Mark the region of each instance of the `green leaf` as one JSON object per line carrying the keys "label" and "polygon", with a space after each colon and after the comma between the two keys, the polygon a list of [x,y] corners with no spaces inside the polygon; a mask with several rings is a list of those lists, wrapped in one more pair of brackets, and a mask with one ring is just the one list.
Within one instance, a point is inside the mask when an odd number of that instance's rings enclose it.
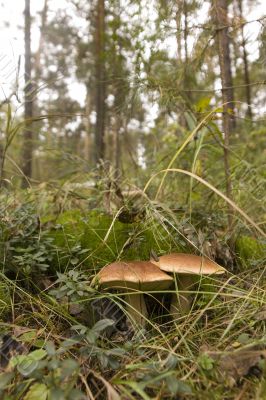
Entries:
{"label": "green leaf", "polygon": [[49,356],[53,356],[55,353],[55,347],[53,342],[51,341],[47,341],[45,345],[45,346],[47,353]]}
{"label": "green leaf", "polygon": [[19,340],[24,343],[27,342],[31,342],[32,344],[32,341],[36,339],[37,333],[37,331],[33,330],[31,331],[23,333],[25,334],[20,335]]}
{"label": "green leaf", "polygon": [[168,389],[171,393],[172,395],[176,395],[178,393],[179,389],[179,381],[173,376],[168,376],[165,381],[166,381],[166,385]]}
{"label": "green leaf", "polygon": [[27,356],[30,356],[31,359],[38,361],[42,359],[47,355],[47,351],[43,349],[40,349],[36,350],[28,354],[30,355]]}
{"label": "green leaf", "polygon": [[23,400],[46,400],[48,396],[49,392],[49,390],[45,384],[39,383],[34,383],[30,388]]}
{"label": "green leaf", "polygon": [[172,354],[171,353],[167,359],[165,366],[165,368],[169,369],[170,370],[171,370],[175,368],[179,360],[177,356]]}
{"label": "green leaf", "polygon": [[96,332],[99,333],[106,329],[106,328],[115,324],[114,320],[110,319],[103,319],[99,321],[92,327],[92,329],[91,330],[96,333]]}
{"label": "green leaf", "polygon": [[168,376],[166,379],[166,384],[168,389],[171,393],[174,396],[178,394],[191,394],[192,392],[191,387],[187,384],[184,382],[177,379],[173,376]]}
{"label": "green leaf", "polygon": [[1,373],[0,376],[0,389],[5,389],[8,384],[10,383],[14,376],[14,372],[7,372],[5,373]]}
{"label": "green leaf", "polygon": [[10,364],[13,367],[17,366],[18,371],[24,376],[29,376],[38,366],[38,361],[39,361],[44,358],[47,354],[46,350],[40,349],[32,352],[27,355],[17,355],[11,359]]}
{"label": "green leaf", "polygon": [[242,344],[246,344],[250,342],[250,335],[246,333],[242,333],[242,334],[238,336],[237,341]]}
{"label": "green leaf", "polygon": [[63,361],[61,364],[61,370],[62,368],[61,377],[64,379],[69,376],[73,374],[76,371],[78,371],[79,366],[77,362],[75,360],[71,359],[65,359],[67,360],[63,360]]}
{"label": "green leaf", "polygon": [[201,354],[198,358],[198,363],[201,368],[207,371],[209,371],[213,369],[214,360],[207,354],[203,353],[205,354]]}
{"label": "green leaf", "polygon": [[27,356],[18,356],[18,358],[17,369],[20,374],[26,377],[27,376],[31,375],[31,374],[38,366],[38,361],[34,360]]}
{"label": "green leaf", "polygon": [[49,395],[49,400],[65,400],[65,394],[63,390],[59,388],[51,388]]}

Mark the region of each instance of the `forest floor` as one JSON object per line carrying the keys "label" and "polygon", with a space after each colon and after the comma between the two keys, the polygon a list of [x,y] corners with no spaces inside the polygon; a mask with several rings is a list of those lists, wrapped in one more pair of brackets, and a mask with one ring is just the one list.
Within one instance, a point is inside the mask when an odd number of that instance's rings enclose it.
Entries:
{"label": "forest floor", "polygon": [[[220,226],[226,226],[224,213],[210,212],[207,219],[205,209],[193,210],[192,214],[184,210],[149,201],[145,198],[123,206],[118,213],[106,206],[106,198],[111,205],[109,196],[103,195],[101,201],[94,196],[93,201],[102,207],[88,204],[88,195],[83,192],[37,188],[16,194],[5,193],[1,198],[2,212],[0,219],[1,235],[0,327],[2,336],[0,355],[0,398],[4,400],[22,399],[26,400],[95,399],[121,400],[138,399],[198,399],[223,400],[266,399],[266,313],[265,240],[249,229],[235,237],[234,249],[228,245],[228,232]],[[188,314],[172,318],[169,314],[169,304],[174,292],[183,295],[174,286],[162,293],[145,291],[148,317],[144,326],[133,329],[126,318],[124,294],[100,288],[91,283],[101,267],[115,260],[148,260],[151,254],[160,255],[173,251],[201,254],[202,252],[225,267],[228,273],[202,280],[191,290],[192,306]]]}

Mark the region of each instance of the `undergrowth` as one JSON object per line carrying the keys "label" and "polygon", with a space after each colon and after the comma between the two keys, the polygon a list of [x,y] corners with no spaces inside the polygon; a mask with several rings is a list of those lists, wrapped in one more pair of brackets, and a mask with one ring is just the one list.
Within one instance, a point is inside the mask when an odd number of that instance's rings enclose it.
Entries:
{"label": "undergrowth", "polygon": [[[201,193],[201,201],[190,209],[185,202],[160,201],[152,187],[145,191],[123,184],[125,188],[123,198],[118,198],[115,190],[106,191],[100,183],[97,188],[73,187],[66,182],[60,186],[41,186],[17,193],[3,190],[1,197],[0,236],[0,263],[1,267],[0,302],[2,344],[1,349],[0,398],[5,399],[40,399],[44,400],[73,399],[204,399],[266,399],[266,342],[265,321],[266,317],[265,238],[256,229],[259,218],[252,227],[235,209],[235,222],[233,235],[227,229],[226,211],[216,193],[212,198],[204,189]],[[123,293],[104,290],[92,283],[97,272],[105,265],[116,260],[148,259],[171,251],[204,254],[224,266],[229,272],[222,277],[204,279],[193,290],[193,304],[190,313],[173,320],[169,314],[170,298],[178,289],[173,287],[163,293],[147,292],[145,298],[149,313],[145,329],[133,330],[128,320]],[[170,194],[164,191],[165,199]],[[207,211],[205,203],[210,205]]]}

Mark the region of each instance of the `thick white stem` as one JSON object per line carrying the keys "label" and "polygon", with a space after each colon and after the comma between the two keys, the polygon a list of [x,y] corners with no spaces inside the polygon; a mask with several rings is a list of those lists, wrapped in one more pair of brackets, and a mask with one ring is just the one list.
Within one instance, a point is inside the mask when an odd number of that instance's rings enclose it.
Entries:
{"label": "thick white stem", "polygon": [[133,325],[144,327],[147,317],[147,310],[144,298],[144,294],[140,293],[135,292],[137,293],[128,294],[125,296],[125,300],[127,304],[127,312],[131,321]]}

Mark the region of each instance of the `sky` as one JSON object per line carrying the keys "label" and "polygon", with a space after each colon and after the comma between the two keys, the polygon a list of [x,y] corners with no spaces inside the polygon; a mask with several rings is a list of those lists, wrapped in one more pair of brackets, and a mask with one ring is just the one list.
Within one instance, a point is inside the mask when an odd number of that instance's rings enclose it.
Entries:
{"label": "sky", "polygon": [[[1,44],[0,57],[0,103],[12,90],[17,74],[17,69],[19,56],[21,56],[21,65],[19,77],[19,81],[23,81],[23,64],[24,43],[23,28],[24,18],[23,14],[24,6],[24,0],[15,0],[3,1],[0,1],[1,10],[0,25],[0,40]],[[260,23],[254,22],[245,26],[245,34],[248,39],[248,49],[250,61],[258,58],[258,44],[256,40],[261,27]],[[73,78],[69,83],[69,91],[72,97],[83,104],[85,97],[85,88]],[[49,17],[59,8],[64,8],[69,7],[69,2],[66,0],[49,0]],[[260,18],[263,14],[263,6],[252,7],[252,11],[248,10],[248,15],[245,15],[246,19],[250,21]],[[38,13],[43,9],[44,0],[31,0],[31,12],[33,17],[37,17],[39,22]],[[176,51],[176,37],[169,37],[161,46],[167,48],[170,54],[174,55]],[[34,22],[32,32],[32,49],[33,53],[38,47],[39,39],[39,29]],[[200,22],[202,23],[208,11],[208,2],[203,0],[201,10],[198,16],[198,21],[193,21],[193,24]],[[143,4],[147,3],[146,13],[148,17],[154,0],[143,0]],[[193,40],[190,40],[189,44],[190,50],[193,46]],[[150,13],[150,23],[153,17]]]}

